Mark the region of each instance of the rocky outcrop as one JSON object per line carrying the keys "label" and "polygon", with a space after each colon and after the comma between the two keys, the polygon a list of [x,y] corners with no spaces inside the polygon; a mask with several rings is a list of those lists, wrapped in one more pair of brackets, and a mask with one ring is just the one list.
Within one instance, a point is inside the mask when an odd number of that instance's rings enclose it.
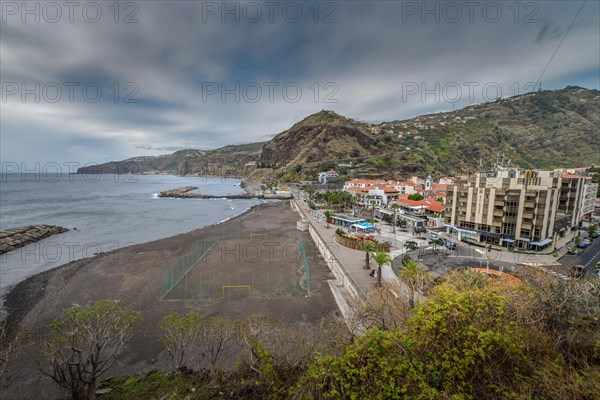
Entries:
{"label": "rocky outcrop", "polygon": [[30,226],[20,227],[8,229],[9,230],[0,231],[0,254],[6,253],[15,249],[40,240],[47,237],[57,234],[66,232],[69,230],[60,226],[46,225],[32,225]]}

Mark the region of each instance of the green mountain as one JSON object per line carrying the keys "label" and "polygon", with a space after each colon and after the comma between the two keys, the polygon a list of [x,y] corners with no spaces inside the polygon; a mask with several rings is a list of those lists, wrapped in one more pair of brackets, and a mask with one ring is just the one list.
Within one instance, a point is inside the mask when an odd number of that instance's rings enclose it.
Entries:
{"label": "green mountain", "polygon": [[255,168],[244,165],[255,160],[260,156],[263,143],[256,143],[225,146],[217,149],[204,151],[191,149],[178,151],[171,154],[155,156],[143,156],[130,158],[122,161],[113,161],[92,166],[79,168],[76,173],[87,173],[92,174],[103,173],[107,174],[146,173],[168,173],[182,175],[192,175],[196,174],[203,175],[228,176],[245,176]]}
{"label": "green mountain", "polygon": [[113,162],[88,168],[92,171],[113,172],[130,172],[123,168],[131,164],[140,172],[154,171],[187,174],[242,176],[257,178],[267,176],[287,180],[314,179],[318,171],[335,167],[344,176],[385,177],[401,178],[411,174],[453,175],[472,172],[501,160],[506,164],[527,168],[550,169],[564,167],[586,166],[600,163],[600,153],[598,128],[600,124],[600,91],[576,87],[567,87],[563,89],[535,92],[468,107],[456,111],[418,116],[411,119],[371,124],[341,116],[332,111],[323,111],[309,116],[266,142],[227,146],[211,151],[184,150],[168,155],[153,157],[139,157],[119,162]]}
{"label": "green mountain", "polygon": [[501,160],[506,164],[529,168],[551,169],[555,168],[592,165],[600,161],[598,126],[600,126],[600,91],[568,86],[561,90],[536,92],[471,106],[456,111],[419,116],[411,119],[373,124],[361,123],[338,115],[330,111],[324,111],[310,116],[265,144],[261,157],[264,162],[279,163],[281,175],[289,179],[312,177],[319,170],[344,165],[336,168],[343,174],[358,176],[404,176],[411,174],[454,175],[478,170],[481,164],[489,166]]}

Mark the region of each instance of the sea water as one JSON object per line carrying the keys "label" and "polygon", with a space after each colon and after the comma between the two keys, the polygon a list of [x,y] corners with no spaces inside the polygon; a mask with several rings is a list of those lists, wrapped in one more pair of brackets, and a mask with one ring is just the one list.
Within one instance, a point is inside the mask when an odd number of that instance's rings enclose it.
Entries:
{"label": "sea water", "polygon": [[158,198],[158,192],[184,186],[197,186],[199,193],[222,196],[243,193],[239,180],[230,178],[180,177],[165,175],[124,175],[102,174],[98,175],[66,174],[47,175],[39,174],[0,174],[0,230],[22,226],[38,224],[58,225],[69,229],[69,232],[52,236],[0,256],[0,296],[4,297],[10,288],[28,277],[78,259],[89,257],[95,254],[168,237],[225,221],[242,213],[251,207],[265,201],[256,199],[188,199]]}

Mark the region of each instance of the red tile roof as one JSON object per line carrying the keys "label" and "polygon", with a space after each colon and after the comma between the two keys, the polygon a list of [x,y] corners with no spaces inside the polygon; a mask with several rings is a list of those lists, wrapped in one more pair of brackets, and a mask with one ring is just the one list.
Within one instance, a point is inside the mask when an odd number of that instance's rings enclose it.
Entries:
{"label": "red tile roof", "polygon": [[566,173],[563,173],[562,176],[564,178],[585,179],[591,179],[591,177],[578,175]]}
{"label": "red tile roof", "polygon": [[421,206],[430,211],[435,212],[440,212],[445,210],[445,206],[442,203],[435,200],[429,200],[425,199],[417,201],[408,199],[408,195],[403,195],[395,202],[400,205],[418,207],[416,206]]}

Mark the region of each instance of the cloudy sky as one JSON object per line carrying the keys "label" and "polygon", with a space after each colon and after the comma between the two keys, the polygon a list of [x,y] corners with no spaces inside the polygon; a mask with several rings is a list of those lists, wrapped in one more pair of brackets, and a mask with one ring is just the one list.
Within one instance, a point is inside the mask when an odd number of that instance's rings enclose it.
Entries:
{"label": "cloudy sky", "polygon": [[82,164],[124,159],[132,156],[166,154],[182,148],[210,149],[224,145],[266,140],[310,114],[325,109],[368,122],[408,118],[428,112],[447,111],[474,103],[531,91],[540,80],[543,90],[575,85],[598,89],[600,64],[600,1],[566,1],[498,2],[308,1],[209,2],[194,1],[50,2],[1,1],[0,50],[0,77],[3,93],[0,105],[1,153],[2,162],[77,162]]}

